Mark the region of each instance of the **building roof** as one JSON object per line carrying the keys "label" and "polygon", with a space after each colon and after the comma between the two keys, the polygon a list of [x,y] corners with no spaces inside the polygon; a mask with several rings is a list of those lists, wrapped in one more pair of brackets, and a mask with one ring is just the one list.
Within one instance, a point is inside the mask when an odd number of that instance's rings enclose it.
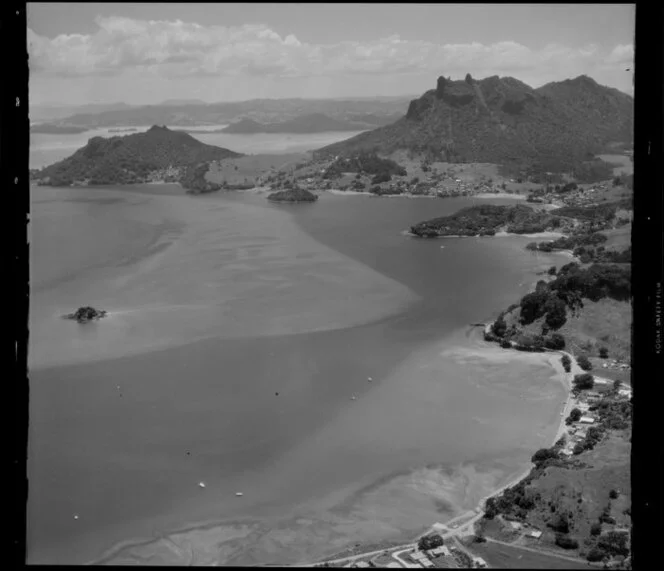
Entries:
{"label": "building roof", "polygon": [[582,416],[579,420],[579,422],[584,423],[591,424],[595,422],[595,420],[593,417],[587,416]]}
{"label": "building roof", "polygon": [[542,531],[538,530],[532,530],[528,535],[532,537],[538,538],[541,537],[542,533]]}
{"label": "building roof", "polygon": [[358,561],[355,565],[356,567],[361,568],[366,568],[370,567],[369,563],[365,561]]}
{"label": "building roof", "polygon": [[430,560],[426,559],[425,559],[421,562],[424,567],[433,567],[434,565]]}

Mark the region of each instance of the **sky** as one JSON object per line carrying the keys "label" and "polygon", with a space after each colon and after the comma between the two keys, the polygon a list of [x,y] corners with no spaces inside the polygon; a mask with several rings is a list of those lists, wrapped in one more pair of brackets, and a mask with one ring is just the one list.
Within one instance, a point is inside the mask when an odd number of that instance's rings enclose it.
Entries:
{"label": "sky", "polygon": [[533,87],[586,74],[600,83],[633,94],[634,4],[426,4],[404,3],[367,4],[231,3],[208,4],[162,3],[28,3],[28,51],[30,59],[30,101],[32,105],[75,105],[122,102],[137,105],[155,104],[167,99],[193,99],[208,102],[235,101],[262,98],[325,98],[418,95],[434,87],[439,75],[461,80],[468,73],[478,79],[494,75],[515,77]]}

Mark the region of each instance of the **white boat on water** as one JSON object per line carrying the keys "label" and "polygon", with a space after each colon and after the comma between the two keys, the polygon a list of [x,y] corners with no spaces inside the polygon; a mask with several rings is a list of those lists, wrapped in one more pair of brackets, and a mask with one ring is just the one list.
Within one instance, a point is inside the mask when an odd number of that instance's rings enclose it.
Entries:
{"label": "white boat on water", "polygon": [[199,487],[203,488],[207,487],[206,486],[204,482],[200,482],[199,485]]}
{"label": "white boat on water", "polygon": [[239,497],[243,496],[243,493],[241,492],[236,492],[236,494],[235,495]]}

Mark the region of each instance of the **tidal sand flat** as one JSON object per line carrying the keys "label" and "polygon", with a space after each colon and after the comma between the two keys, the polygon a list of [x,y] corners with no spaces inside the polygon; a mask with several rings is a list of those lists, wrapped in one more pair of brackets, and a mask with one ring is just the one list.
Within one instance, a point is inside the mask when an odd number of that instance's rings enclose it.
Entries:
{"label": "tidal sand flat", "polygon": [[[292,222],[288,213],[264,206],[184,196],[138,195],[110,191],[38,190],[32,236],[33,297],[30,362],[34,367],[117,357],[145,350],[189,342],[208,336],[228,338],[286,334],[346,327],[373,320],[400,310],[418,298],[408,288],[310,238]],[[83,304],[107,309],[109,316],[104,322],[82,325],[61,321],[59,317]],[[68,197],[56,205],[43,202],[43,194]]]}
{"label": "tidal sand flat", "polygon": [[[494,315],[528,289],[535,270],[552,264],[555,256],[533,256],[523,251],[525,239],[449,240],[441,251],[438,241],[407,240],[399,232],[411,223],[467,205],[462,201],[390,201],[326,195],[315,206],[264,205],[259,195],[153,196],[123,192],[51,189],[91,222],[70,225],[83,231],[80,239],[68,243],[91,249],[70,259],[92,261],[67,276],[38,275],[57,247],[58,231],[41,243],[35,231],[34,272],[42,288],[33,292],[31,335],[31,368],[28,561],[32,563],[82,563],[103,557],[106,562],[296,562],[325,556],[360,541],[407,539],[430,524],[463,513],[484,491],[523,470],[534,450],[550,442],[548,419],[559,420],[556,407],[562,387],[551,379],[551,368],[541,363],[500,363],[459,353],[459,347],[478,347],[466,334],[467,324]],[[134,256],[127,264],[124,232],[96,246],[92,228],[121,219],[136,228]],[[85,302],[111,311],[110,317],[84,328],[56,317]],[[111,252],[114,243],[119,257],[98,268],[96,251]],[[81,332],[74,344],[67,325]],[[168,221],[168,233],[153,230]],[[103,209],[92,202],[112,199]]]}
{"label": "tidal sand flat", "polygon": [[[258,492],[247,482],[243,499],[247,517],[240,520],[204,521],[151,541],[123,544],[98,561],[113,564],[143,562],[252,565],[273,563],[290,564],[314,561],[331,555],[358,542],[370,544],[386,541],[405,542],[436,521],[445,521],[476,508],[482,497],[524,472],[533,450],[550,442],[556,432],[560,418],[555,407],[563,392],[555,372],[541,355],[505,354],[459,332],[444,341],[416,352],[358,398],[270,466],[270,477]],[[259,508],[252,500],[257,492],[262,498],[265,491],[270,502]]]}

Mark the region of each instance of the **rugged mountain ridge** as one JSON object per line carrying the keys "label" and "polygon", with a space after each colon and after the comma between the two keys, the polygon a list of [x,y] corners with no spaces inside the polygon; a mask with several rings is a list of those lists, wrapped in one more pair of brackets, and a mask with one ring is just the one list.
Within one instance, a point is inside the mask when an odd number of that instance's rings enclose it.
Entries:
{"label": "rugged mountain ridge", "polygon": [[67,158],[33,173],[32,178],[45,184],[58,185],[68,185],[84,181],[88,184],[118,184],[142,182],[152,172],[162,170],[187,168],[217,160],[243,156],[227,149],[202,143],[187,133],[171,130],[165,127],[154,126],[146,132],[108,138],[98,137],[91,138],[86,145]]}
{"label": "rugged mountain ridge", "polygon": [[406,116],[394,123],[319,149],[315,154],[320,157],[336,155],[345,156],[365,151],[389,154],[399,149],[452,162],[486,162],[504,164],[542,163],[551,171],[578,163],[591,157],[610,141],[632,140],[633,98],[617,90],[599,85],[587,76],[549,84],[535,89],[514,78],[493,76],[477,81],[467,74],[465,80],[453,81],[442,76],[438,78],[436,88],[411,101]]}

